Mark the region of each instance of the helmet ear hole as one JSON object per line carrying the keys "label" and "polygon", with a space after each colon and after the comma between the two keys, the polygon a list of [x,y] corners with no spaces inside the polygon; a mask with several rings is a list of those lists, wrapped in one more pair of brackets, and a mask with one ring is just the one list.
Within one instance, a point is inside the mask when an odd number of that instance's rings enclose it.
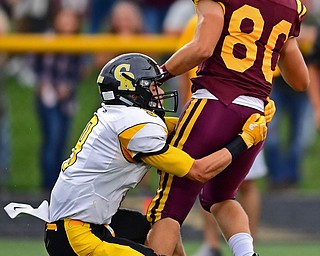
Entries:
{"label": "helmet ear hole", "polygon": [[107,101],[116,99],[115,98],[114,93],[113,91],[103,91],[105,92],[101,92],[101,94],[103,101]]}

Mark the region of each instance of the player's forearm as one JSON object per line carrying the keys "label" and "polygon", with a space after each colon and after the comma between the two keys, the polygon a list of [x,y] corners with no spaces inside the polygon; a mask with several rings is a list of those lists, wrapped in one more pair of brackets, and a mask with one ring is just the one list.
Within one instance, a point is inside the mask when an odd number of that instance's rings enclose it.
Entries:
{"label": "player's forearm", "polygon": [[247,149],[248,147],[244,140],[241,136],[237,136],[237,138],[235,139],[225,147],[211,154],[200,159],[195,160],[195,161],[186,177],[190,179],[195,180],[201,182],[205,182],[210,179],[214,177],[224,170],[232,161],[235,158],[241,153]]}
{"label": "player's forearm", "polygon": [[282,75],[286,82],[295,90],[299,92],[305,91],[308,89],[310,81],[309,74],[306,64],[302,55],[294,38],[288,40],[281,51],[279,62],[278,64]]}
{"label": "player's forearm", "polygon": [[180,75],[194,68],[199,65],[202,61],[206,60],[209,56],[204,51],[200,45],[193,43],[195,42],[191,42],[181,48],[168,59],[165,64],[164,64],[167,70],[171,75],[176,76]]}
{"label": "player's forearm", "polygon": [[320,69],[315,66],[316,65],[310,64],[308,68],[309,68],[310,80],[310,85],[308,91],[309,97],[312,105],[315,110],[319,110],[320,108]]}
{"label": "player's forearm", "polygon": [[187,178],[200,182],[205,182],[210,179],[217,175],[227,167],[232,161],[232,156],[228,149],[224,148],[220,150],[203,158],[195,160],[195,161],[189,172],[186,176]]}

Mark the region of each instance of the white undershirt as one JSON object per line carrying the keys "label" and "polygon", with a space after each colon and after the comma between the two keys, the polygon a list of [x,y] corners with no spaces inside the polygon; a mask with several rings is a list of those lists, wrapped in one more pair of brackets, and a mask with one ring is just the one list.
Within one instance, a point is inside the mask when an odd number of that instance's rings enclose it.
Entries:
{"label": "white undershirt", "polygon": [[[254,97],[242,95],[241,95],[232,101],[232,103],[248,107],[256,109],[262,112],[264,112],[264,102],[260,99]],[[203,99],[208,99],[219,100],[216,96],[211,93],[206,89],[198,89],[197,91],[192,94],[192,98]]]}

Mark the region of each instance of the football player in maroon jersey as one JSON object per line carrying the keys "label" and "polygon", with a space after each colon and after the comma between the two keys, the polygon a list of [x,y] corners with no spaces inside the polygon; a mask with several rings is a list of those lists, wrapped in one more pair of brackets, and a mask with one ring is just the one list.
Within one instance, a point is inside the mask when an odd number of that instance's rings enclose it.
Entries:
{"label": "football player in maroon jersey", "polygon": [[[282,75],[290,86],[297,91],[305,91],[309,84],[308,70],[298,46],[295,38],[299,35],[301,22],[306,12],[305,6],[298,0],[194,0],[198,17],[198,22],[193,40],[173,54],[162,66],[167,79],[182,74],[198,65],[197,76],[192,79],[192,99],[185,105],[174,135],[171,140],[171,144],[186,151],[195,158],[200,158],[218,149],[232,139],[243,124],[248,116],[257,111],[262,114],[271,90],[273,73],[278,63]],[[263,142],[243,153],[221,173],[206,183],[202,184],[161,172],[158,190],[148,209],[148,220],[153,224],[145,243],[158,253],[166,255],[185,255],[179,234],[180,228],[199,194],[202,208],[213,214],[234,256],[255,256],[252,237],[250,233],[248,217],[243,209],[235,199],[238,188],[248,172],[255,158],[263,146]]]}

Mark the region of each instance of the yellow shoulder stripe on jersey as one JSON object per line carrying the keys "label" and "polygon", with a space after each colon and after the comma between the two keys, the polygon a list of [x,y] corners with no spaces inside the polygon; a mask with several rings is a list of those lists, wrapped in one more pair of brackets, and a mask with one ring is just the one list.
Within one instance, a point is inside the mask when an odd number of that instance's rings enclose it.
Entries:
{"label": "yellow shoulder stripe on jersey", "polygon": [[199,0],[193,0],[195,7],[197,8]]}
{"label": "yellow shoulder stripe on jersey", "polygon": [[225,13],[225,7],[224,3],[220,2],[217,3],[222,7],[223,11],[224,15]]}
{"label": "yellow shoulder stripe on jersey", "polygon": [[133,136],[144,127],[147,125],[145,124],[139,124],[125,130],[121,133],[118,135],[121,146],[122,152],[127,161],[132,162],[136,162],[133,158],[133,153],[129,150],[128,149],[128,145]]}
{"label": "yellow shoulder stripe on jersey", "polygon": [[[222,8],[224,13],[225,13],[225,5],[221,2],[217,2]],[[194,0],[193,3],[194,1],[195,8],[199,7],[198,6],[198,4],[200,0]]]}
{"label": "yellow shoulder stripe on jersey", "polygon": [[137,162],[133,159],[132,155],[132,152],[130,151],[125,147],[121,144],[121,150],[123,154],[123,155],[128,162],[132,163]]}
{"label": "yellow shoulder stripe on jersey", "polygon": [[306,14],[307,10],[306,6],[304,5],[303,4],[300,0],[296,0],[297,4],[297,11],[299,15],[299,17],[300,17]]}
{"label": "yellow shoulder stripe on jersey", "polygon": [[192,166],[195,160],[185,152],[172,146],[169,146],[168,150],[160,154],[147,156],[141,158],[142,161],[147,164],[153,166],[158,169],[167,173],[175,175],[180,177],[184,176],[188,173]]}

